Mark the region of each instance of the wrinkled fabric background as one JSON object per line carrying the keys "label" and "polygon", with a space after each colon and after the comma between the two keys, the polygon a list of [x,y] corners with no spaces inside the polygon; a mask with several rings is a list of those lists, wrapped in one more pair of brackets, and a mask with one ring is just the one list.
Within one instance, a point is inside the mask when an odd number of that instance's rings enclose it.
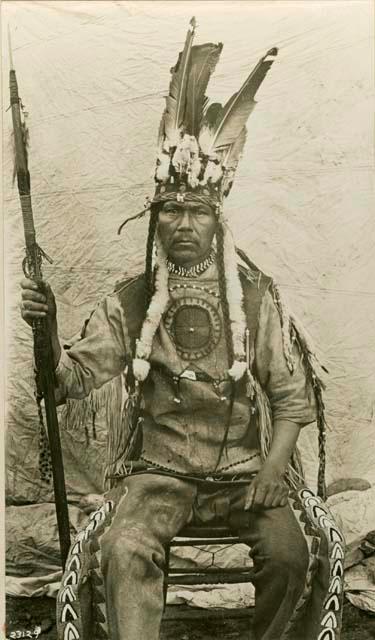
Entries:
{"label": "wrinkled fabric background", "polygon": [[[12,184],[11,114],[8,109],[8,59],[6,29],[10,24],[14,59],[22,101],[29,114],[31,179],[35,221],[40,246],[54,259],[53,265],[45,264],[44,273],[56,293],[60,331],[65,338],[75,335],[98,300],[119,280],[142,270],[147,221],[130,224],[119,237],[116,230],[124,218],[141,210],[146,195],[152,195],[156,136],[169,82],[169,71],[182,47],[190,17],[195,14],[198,24],[196,42],[222,41],[225,47],[207,93],[213,101],[225,101],[240,85],[261,56],[272,46],[279,46],[279,55],[257,95],[258,105],[249,119],[247,146],[225,209],[238,243],[262,269],[273,276],[318,346],[319,355],[328,369],[326,399],[328,427],[328,482],[355,477],[375,481],[374,434],[375,263],[373,122],[373,4],[366,0],[292,3],[284,2],[27,2],[2,2],[3,56],[3,199],[5,217],[6,379],[8,493],[10,503],[50,501],[53,493],[40,484],[37,467],[38,421],[34,398],[31,331],[19,317],[17,284],[20,279],[24,240],[17,190]],[[62,408],[61,422],[67,485],[71,503],[88,493],[101,493],[106,431],[103,416],[97,415],[97,438],[87,446],[85,434],[67,422]],[[315,482],[316,431],[308,426],[302,437],[308,479]]]}

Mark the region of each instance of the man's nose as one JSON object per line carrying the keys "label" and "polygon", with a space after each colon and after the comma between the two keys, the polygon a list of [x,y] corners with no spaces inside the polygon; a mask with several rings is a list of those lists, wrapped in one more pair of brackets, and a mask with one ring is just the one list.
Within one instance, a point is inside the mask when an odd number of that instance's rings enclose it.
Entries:
{"label": "man's nose", "polygon": [[185,209],[180,217],[179,224],[179,229],[186,230],[192,229],[192,224],[191,215],[189,211]]}

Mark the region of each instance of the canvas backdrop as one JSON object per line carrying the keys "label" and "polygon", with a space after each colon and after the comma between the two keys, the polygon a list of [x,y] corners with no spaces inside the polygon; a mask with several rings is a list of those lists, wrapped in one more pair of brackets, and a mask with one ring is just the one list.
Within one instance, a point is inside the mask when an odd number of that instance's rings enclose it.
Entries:
{"label": "canvas backdrop", "polygon": [[[279,55],[257,95],[258,104],[248,122],[248,141],[226,209],[237,243],[261,269],[273,276],[318,346],[319,355],[327,368],[328,482],[355,477],[374,481],[374,396],[375,298],[373,109],[374,105],[372,3],[367,1],[285,2],[44,2],[2,2],[3,56],[3,193],[5,241],[6,377],[8,500],[14,504],[51,501],[52,491],[40,483],[37,466],[38,446],[38,420],[34,397],[31,329],[20,319],[18,285],[24,251],[22,222],[16,186],[12,185],[13,166],[8,88],[7,24],[11,29],[14,61],[22,100],[28,113],[30,167],[35,221],[39,244],[55,261],[43,269],[56,294],[60,332],[66,338],[76,334],[93,307],[122,277],[142,271],[147,224],[146,219],[132,224],[118,237],[117,228],[126,217],[142,209],[146,195],[152,195],[156,136],[170,78],[169,71],[182,47],[191,15],[197,17],[196,43],[211,41],[225,43],[221,59],[211,80],[208,94],[213,101],[225,101],[240,85],[261,56],[272,46],[279,46]],[[106,426],[103,414],[97,416],[96,437],[88,443],[82,429],[77,431],[60,410],[67,485],[70,502],[78,502],[87,492],[101,493],[105,451]],[[315,479],[316,429],[308,426],[303,435],[303,451],[310,483]]]}

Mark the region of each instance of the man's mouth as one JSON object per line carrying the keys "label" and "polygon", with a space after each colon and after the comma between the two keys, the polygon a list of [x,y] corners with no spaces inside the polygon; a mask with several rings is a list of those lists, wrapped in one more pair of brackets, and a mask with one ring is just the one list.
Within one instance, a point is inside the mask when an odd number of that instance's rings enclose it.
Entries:
{"label": "man's mouth", "polygon": [[196,243],[194,240],[190,239],[178,239],[173,242],[174,245],[191,246],[195,245]]}

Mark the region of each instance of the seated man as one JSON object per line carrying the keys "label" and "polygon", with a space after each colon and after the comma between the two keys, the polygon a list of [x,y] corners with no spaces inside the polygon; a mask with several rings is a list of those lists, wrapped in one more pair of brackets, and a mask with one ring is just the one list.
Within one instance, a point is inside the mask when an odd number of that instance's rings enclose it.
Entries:
{"label": "seated man", "polygon": [[[300,428],[318,418],[320,446],[324,449],[324,425],[321,386],[301,329],[288,318],[273,283],[240,252],[243,264],[239,266],[234,242],[222,214],[223,199],[228,195],[245,137],[245,123],[253,105],[253,98],[277,52],[274,48],[262,59],[236,95],[223,107],[213,104],[202,117],[207,82],[221,51],[221,45],[192,46],[194,27],[193,22],[173,75],[161,129],[155,196],[148,206],[150,215],[145,274],[116,287],[93,312],[79,341],[68,350],[60,348],[53,292],[48,288],[45,298],[31,280],[23,280],[23,316],[26,321],[49,314],[59,394],[80,399],[126,370],[127,409],[119,433],[111,435],[118,445],[107,465],[111,486],[102,508],[94,513],[71,547],[58,599],[58,638],[110,638],[114,640],[158,640],[162,615],[164,547],[187,523],[225,522],[249,544],[254,563],[256,599],[254,626],[256,640],[337,640],[340,634],[342,597],[343,538],[323,502],[304,486],[296,444]],[[197,77],[205,79],[195,92]],[[324,491],[321,467],[320,494]]]}

